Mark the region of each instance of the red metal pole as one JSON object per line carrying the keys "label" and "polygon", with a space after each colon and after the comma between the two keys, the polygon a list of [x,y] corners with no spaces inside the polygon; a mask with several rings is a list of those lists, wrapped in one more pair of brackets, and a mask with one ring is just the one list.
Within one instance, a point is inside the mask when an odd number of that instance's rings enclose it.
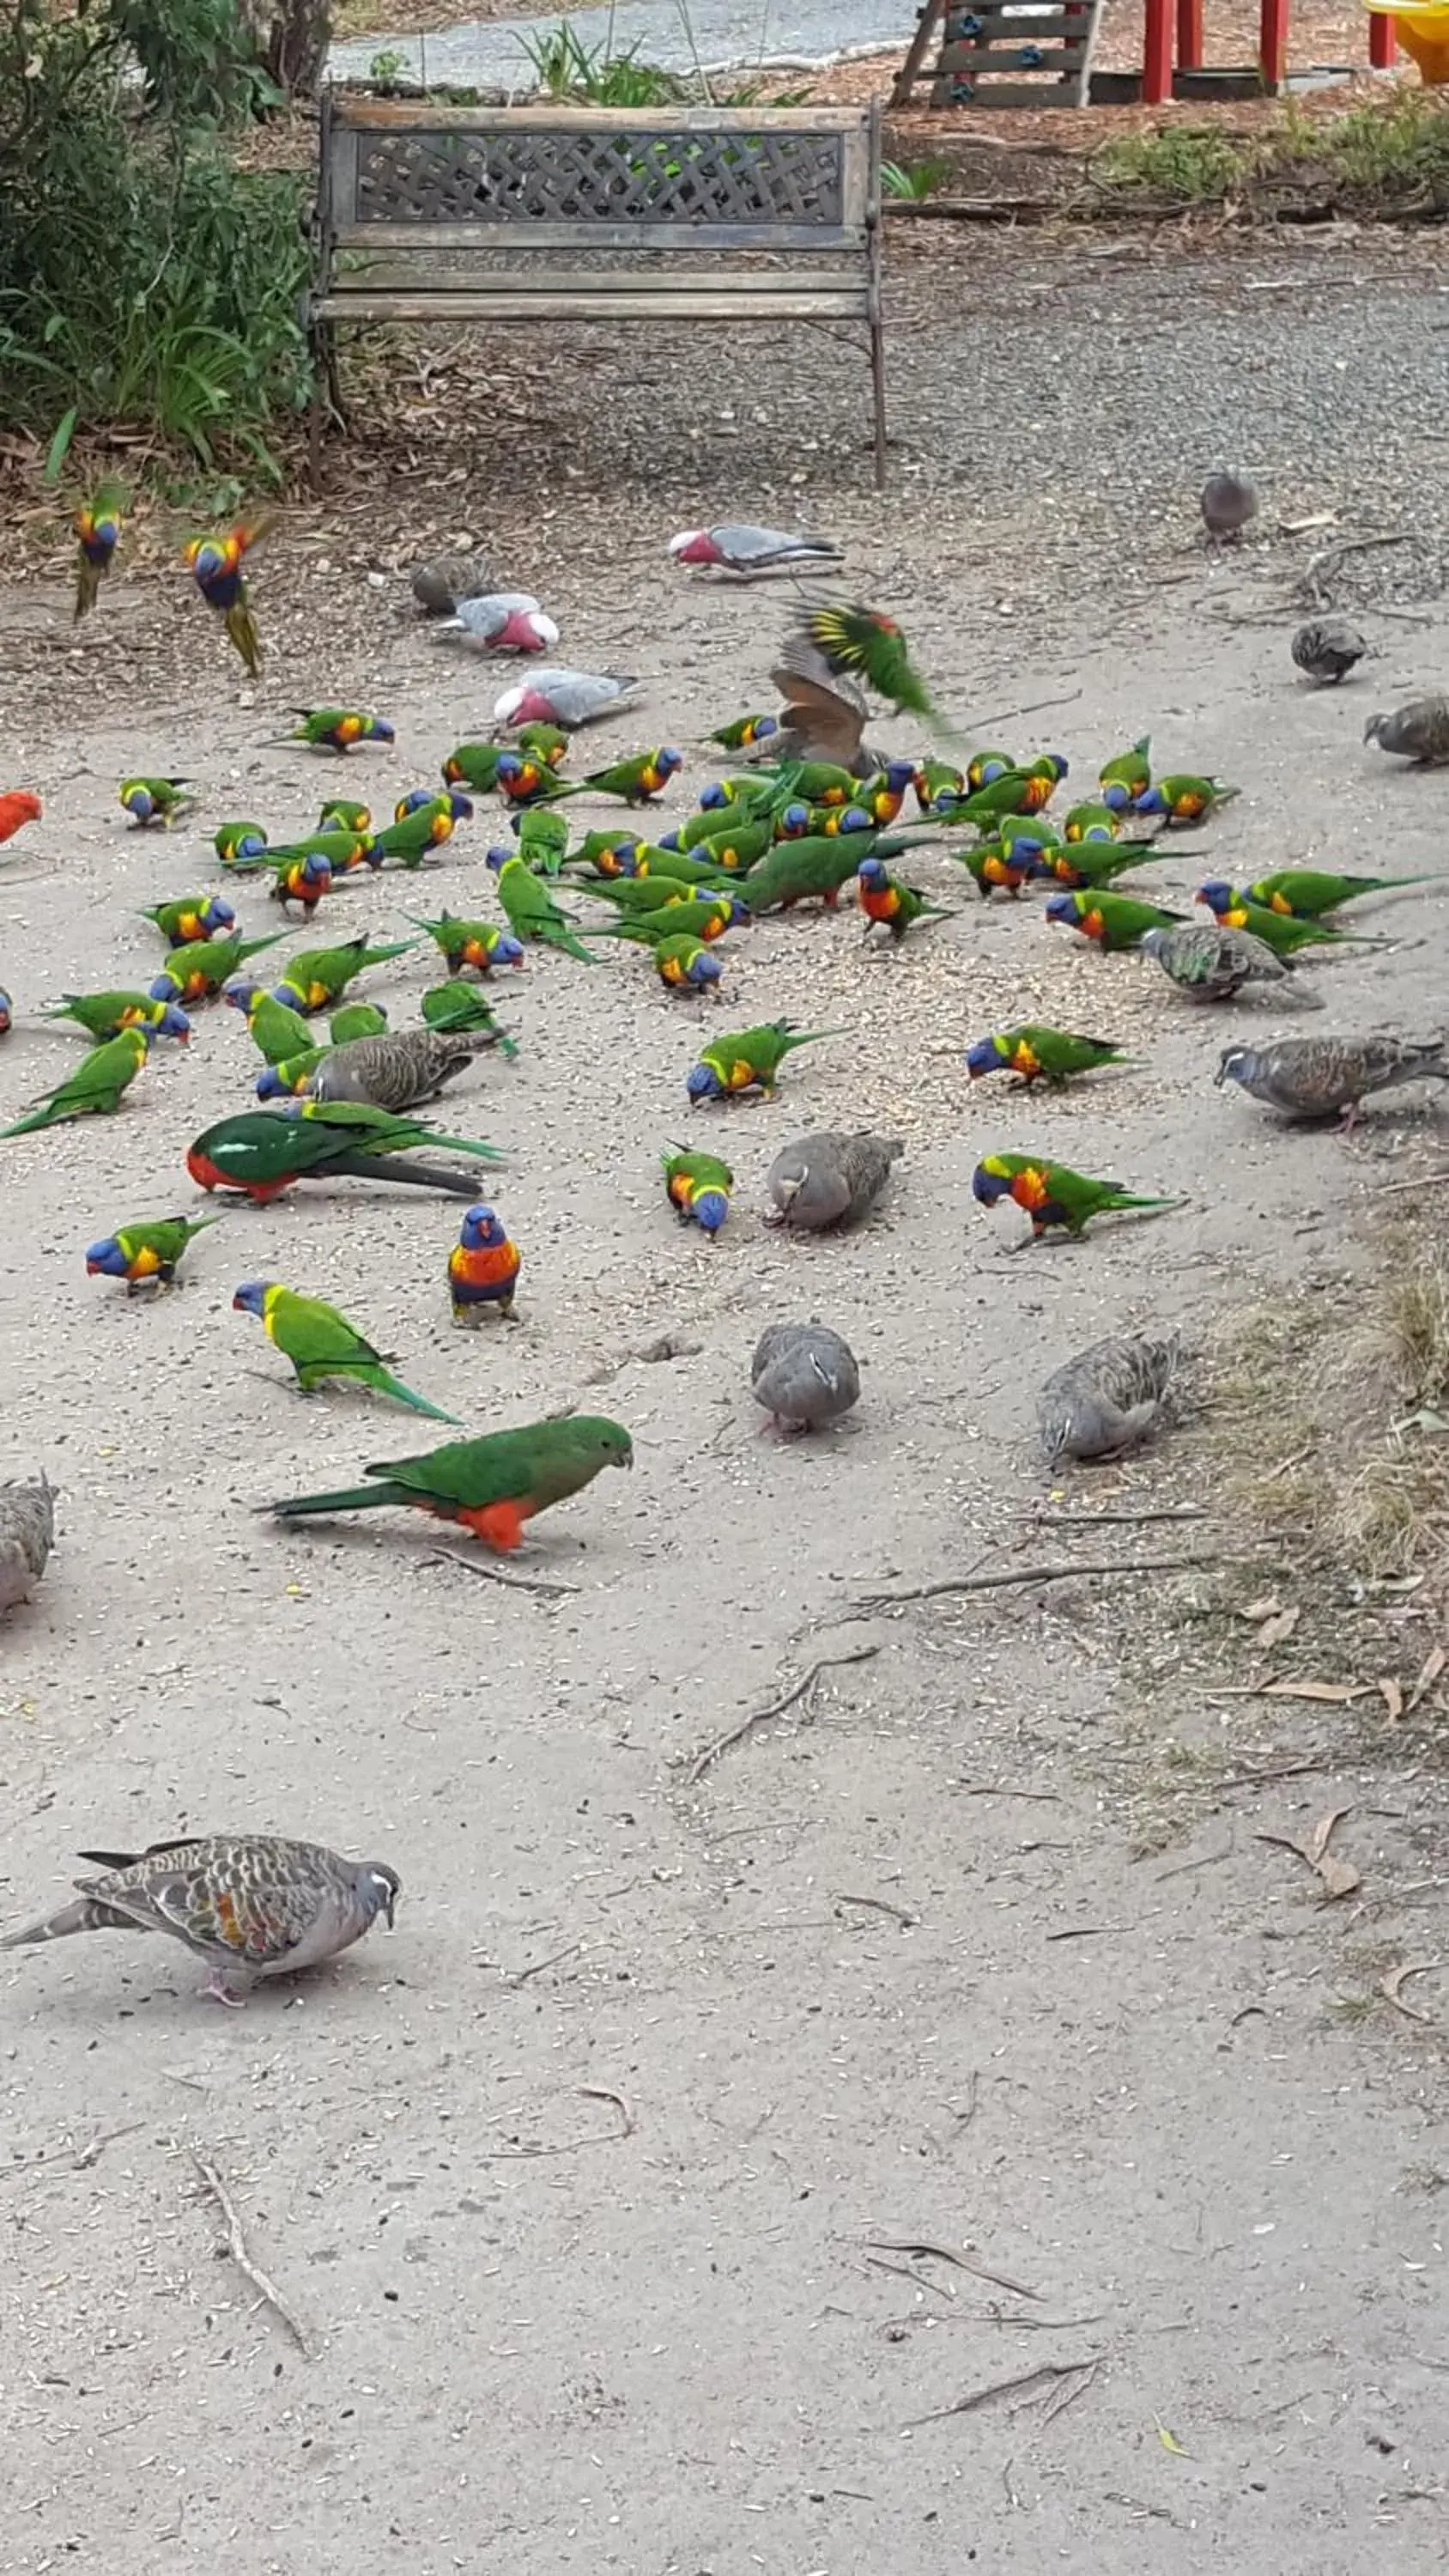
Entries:
{"label": "red metal pole", "polygon": [[1155,105],[1170,100],[1172,93],[1173,16],[1171,0],[1146,0],[1142,97],[1145,103]]}
{"label": "red metal pole", "polygon": [[1265,85],[1273,89],[1280,88],[1286,75],[1289,8],[1289,0],[1261,0],[1260,21],[1260,66]]}
{"label": "red metal pole", "polygon": [[1379,70],[1392,69],[1396,60],[1397,44],[1394,18],[1389,14],[1375,11],[1370,15],[1369,34],[1369,59],[1372,67]]}
{"label": "red metal pole", "polygon": [[1177,0],[1177,58],[1179,69],[1194,70],[1202,68],[1204,51],[1203,24],[1203,0]]}

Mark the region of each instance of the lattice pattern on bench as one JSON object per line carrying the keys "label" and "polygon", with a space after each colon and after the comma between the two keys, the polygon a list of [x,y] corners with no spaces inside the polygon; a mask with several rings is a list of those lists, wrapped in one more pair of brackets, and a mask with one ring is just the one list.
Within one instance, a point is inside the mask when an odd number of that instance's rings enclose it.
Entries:
{"label": "lattice pattern on bench", "polygon": [[842,137],[828,133],[720,134],[640,132],[597,135],[533,130],[523,134],[435,132],[385,133],[359,137],[353,205],[340,220],[494,225],[570,221],[689,224],[783,221],[838,229],[844,218]]}

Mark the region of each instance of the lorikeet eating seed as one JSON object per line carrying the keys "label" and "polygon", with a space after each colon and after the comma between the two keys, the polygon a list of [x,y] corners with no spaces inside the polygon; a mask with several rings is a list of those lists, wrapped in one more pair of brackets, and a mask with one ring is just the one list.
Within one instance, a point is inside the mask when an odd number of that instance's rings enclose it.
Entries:
{"label": "lorikeet eating seed", "polygon": [[1145,795],[1151,784],[1150,754],[1151,742],[1148,736],[1140,738],[1128,751],[1109,758],[1098,772],[1102,803],[1113,812],[1123,812]]}
{"label": "lorikeet eating seed", "polygon": [[248,940],[236,937],[185,944],[170,950],[163,969],[149,989],[152,999],[183,1004],[216,996],[247,958],[276,945],[285,934],[278,933],[262,939]]}
{"label": "lorikeet eating seed", "polygon": [[120,1108],[122,1097],[148,1058],[150,1031],[141,1025],[130,1025],[117,1036],[91,1048],[67,1078],[41,1105],[0,1133],[0,1139],[8,1139],[93,1114],[111,1114]]}
{"label": "lorikeet eating seed", "polygon": [[495,966],[517,966],[524,960],[523,942],[486,920],[454,916],[446,911],[436,920],[412,916],[403,916],[432,939],[455,977],[463,966],[471,967],[482,977]]}
{"label": "lorikeet eating seed", "polygon": [[1274,873],[1246,888],[1248,899],[1279,914],[1314,920],[1352,901],[1432,880],[1427,875],[1385,878],[1337,875],[1325,871],[1286,869]]}
{"label": "lorikeet eating seed", "polygon": [[198,894],[174,898],[142,910],[140,917],[152,923],[161,933],[170,949],[207,941],[219,932],[234,931],[236,917],[232,906],[223,900]]}
{"label": "lorikeet eating seed", "polygon": [[395,739],[394,727],[389,720],[354,710],[327,707],[294,711],[300,720],[286,740],[302,742],[311,747],[344,753],[362,743],[392,744]]}
{"label": "lorikeet eating seed", "polygon": [[989,1209],[1006,1196],[1030,1215],[1034,1242],[1053,1229],[1062,1229],[1076,1239],[1095,1215],[1125,1210],[1158,1211],[1178,1205],[1174,1199],[1137,1195],[1114,1182],[1087,1177],[1064,1165],[1028,1154],[1011,1152],[988,1155],[977,1164],[971,1187],[978,1202]]}
{"label": "lorikeet eating seed", "polygon": [[719,1157],[673,1147],[661,1156],[668,1198],[683,1223],[696,1222],[712,1240],[726,1221],[734,1179],[732,1169]]}
{"label": "lorikeet eating seed", "polygon": [[299,1389],[304,1395],[314,1393],[330,1379],[351,1380],[433,1419],[456,1424],[458,1419],[406,1387],[388,1370],[385,1355],[378,1352],[338,1309],[321,1299],[298,1293],[278,1282],[250,1281],[237,1287],[232,1307],[258,1315],[271,1342],[292,1364]]}
{"label": "lorikeet eating seed", "polygon": [[247,551],[267,534],[275,520],[269,517],[237,524],[226,532],[214,531],[188,541],[184,556],[205,602],[224,618],[226,632],[251,679],[260,676],[262,657],[260,641],[250,607],[244,564]]}
{"label": "lorikeet eating seed", "polygon": [[128,1026],[144,1026],[153,1037],[169,1037],[185,1045],[191,1036],[191,1022],[174,1003],[157,1000],[135,989],[120,989],[85,995],[65,994],[60,1004],[43,1012],[46,1019],[69,1020],[82,1028],[94,1043],[118,1036]]}
{"label": "lorikeet eating seed", "polygon": [[668,991],[687,995],[717,991],[723,972],[719,958],[698,939],[686,933],[656,939],[653,944],[654,962],[660,979]]}
{"label": "lorikeet eating seed", "polygon": [[1220,925],[1252,933],[1280,956],[1291,956],[1300,946],[1353,944],[1345,935],[1314,919],[1282,913],[1269,905],[1261,905],[1225,881],[1211,880],[1198,887],[1195,899],[1211,911]]}
{"label": "lorikeet eating seed", "polygon": [[103,481],[93,494],[77,511],[73,522],[79,550],[74,618],[78,623],[95,605],[103,577],[109,570],[122,530],[127,497],[124,487],[116,481]]}
{"label": "lorikeet eating seed", "polygon": [[446,1269],[454,1324],[467,1327],[476,1326],[490,1307],[506,1320],[512,1316],[521,1256],[491,1204],[477,1203],[467,1211],[462,1221],[459,1243],[451,1251]]}
{"label": "lorikeet eating seed", "polygon": [[101,1275],[125,1280],[129,1298],[138,1287],[148,1283],[169,1289],[191,1241],[201,1231],[222,1221],[219,1216],[205,1216],[192,1220],[182,1217],[142,1221],[120,1227],[110,1236],[88,1245],[85,1256],[87,1276]]}
{"label": "lorikeet eating seed", "polygon": [[132,816],[137,827],[145,828],[153,824],[169,827],[192,801],[184,792],[190,782],[183,778],[173,778],[136,776],[122,780],[118,792],[118,801]]}
{"label": "lorikeet eating seed", "polygon": [[538,941],[558,949],[581,962],[598,963],[575,935],[569,919],[540,880],[535,877],[525,861],[506,849],[496,848],[487,852],[487,865],[496,872],[499,899],[517,941]]}
{"label": "lorikeet eating seed", "polygon": [[276,1516],[288,1520],[314,1514],[391,1507],[417,1508],[462,1526],[499,1553],[519,1548],[527,1521],[540,1512],[582,1490],[605,1466],[630,1467],[633,1455],[631,1437],[622,1426],[604,1417],[569,1416],[441,1447],[425,1455],[369,1466],[364,1473],[379,1480],[371,1486],[287,1499],[269,1507]]}
{"label": "lorikeet eating seed", "polygon": [[1026,1025],[982,1038],[968,1048],[966,1062],[972,1080],[999,1071],[1013,1072],[1028,1087],[1039,1078],[1054,1086],[1062,1085],[1078,1074],[1125,1061],[1124,1051],[1109,1042],[1044,1026]]}
{"label": "lorikeet eating seed", "polygon": [[893,945],[902,942],[911,926],[918,921],[951,917],[946,908],[933,905],[916,889],[891,876],[882,858],[874,856],[862,860],[857,871],[858,900],[867,920],[867,934],[878,924],[888,928]]}
{"label": "lorikeet eating seed", "polygon": [[801,1046],[849,1033],[839,1028],[799,1032],[790,1021],[783,1019],[724,1035],[702,1050],[701,1057],[687,1076],[686,1089],[692,1104],[730,1097],[753,1089],[770,1096],[785,1057]]}
{"label": "lorikeet eating seed", "polygon": [[1183,914],[1114,893],[1109,889],[1090,888],[1073,892],[1065,891],[1050,898],[1044,910],[1048,922],[1066,925],[1110,952],[1122,951],[1135,946],[1142,933],[1151,928],[1167,928],[1186,919]]}
{"label": "lorikeet eating seed", "polygon": [[242,820],[220,824],[213,838],[213,847],[224,866],[241,869],[250,863],[260,863],[268,848],[268,838],[265,828],[258,823]]}
{"label": "lorikeet eating seed", "polygon": [[708,739],[726,751],[737,752],[759,742],[764,741],[779,731],[778,719],[766,713],[750,712],[730,721],[709,735]]}
{"label": "lorikeet eating seed", "polygon": [[417,941],[369,944],[365,933],[331,948],[302,951],[291,959],[278,986],[273,988],[273,997],[305,1015],[326,1008],[339,999],[355,976],[410,951]]}
{"label": "lorikeet eating seed", "polygon": [[1135,810],[1143,815],[1162,814],[1169,824],[1190,825],[1202,820],[1241,792],[1238,788],[1209,777],[1190,774],[1174,774],[1159,781],[1136,800]]}

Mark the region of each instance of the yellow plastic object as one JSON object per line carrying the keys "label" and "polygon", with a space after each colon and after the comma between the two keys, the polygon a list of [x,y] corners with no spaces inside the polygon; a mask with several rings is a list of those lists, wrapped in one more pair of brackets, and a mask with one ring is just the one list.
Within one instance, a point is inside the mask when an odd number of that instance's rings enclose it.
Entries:
{"label": "yellow plastic object", "polygon": [[1365,0],[1371,13],[1392,16],[1398,41],[1415,62],[1424,85],[1449,85],[1449,0],[1436,0],[1436,5],[1409,6],[1390,5],[1390,0]]}

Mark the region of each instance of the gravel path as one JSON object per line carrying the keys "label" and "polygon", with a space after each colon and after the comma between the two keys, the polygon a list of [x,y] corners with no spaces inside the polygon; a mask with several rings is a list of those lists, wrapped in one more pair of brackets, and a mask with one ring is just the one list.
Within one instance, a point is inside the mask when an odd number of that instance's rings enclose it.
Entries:
{"label": "gravel path", "polygon": [[379,32],[357,41],[332,46],[327,71],[333,80],[362,79],[380,50],[400,55],[401,78],[531,91],[536,84],[524,43],[544,41],[552,30],[567,23],[583,47],[621,54],[635,47],[650,64],[685,75],[785,62],[821,66],[851,55],[906,46],[914,21],[906,0],[794,0],[787,11],[774,0],[689,0],[688,8],[662,9],[658,0],[627,0],[616,9],[589,7],[551,17],[457,23],[420,37],[417,31]]}

